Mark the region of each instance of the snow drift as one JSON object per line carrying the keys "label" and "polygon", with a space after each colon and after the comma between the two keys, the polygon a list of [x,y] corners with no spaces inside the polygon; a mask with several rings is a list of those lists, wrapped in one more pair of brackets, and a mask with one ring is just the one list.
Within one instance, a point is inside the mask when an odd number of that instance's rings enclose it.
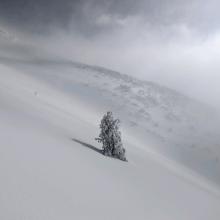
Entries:
{"label": "snow drift", "polygon": [[[33,56],[11,56],[10,50],[6,57],[1,54],[0,65],[0,171],[1,175],[0,192],[0,219],[141,219],[162,220],[166,219],[191,220],[218,220],[220,215],[219,172],[219,123],[216,119],[218,114],[209,107],[165,87],[149,82],[145,82],[104,68],[58,59],[41,58]],[[104,156],[94,149],[102,148],[93,140],[99,133],[98,125],[102,115],[108,110],[112,111],[122,120],[122,139],[127,151],[128,163]]]}

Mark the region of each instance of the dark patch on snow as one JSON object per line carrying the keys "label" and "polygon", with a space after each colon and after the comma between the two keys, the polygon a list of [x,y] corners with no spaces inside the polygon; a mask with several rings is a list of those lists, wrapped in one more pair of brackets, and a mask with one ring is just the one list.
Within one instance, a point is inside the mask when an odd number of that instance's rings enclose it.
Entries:
{"label": "dark patch on snow", "polygon": [[72,138],[73,141],[82,145],[83,146],[92,150],[103,155],[104,155],[102,150],[92,145],[79,140],[74,138]]}

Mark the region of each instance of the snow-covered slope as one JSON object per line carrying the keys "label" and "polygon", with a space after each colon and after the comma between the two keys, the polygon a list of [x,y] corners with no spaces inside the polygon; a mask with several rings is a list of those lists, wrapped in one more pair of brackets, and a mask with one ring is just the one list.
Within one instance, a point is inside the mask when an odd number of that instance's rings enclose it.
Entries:
{"label": "snow-covered slope", "polygon": [[[2,62],[15,68],[27,74],[52,86],[55,86],[57,90],[63,93],[71,99],[73,95],[79,97],[95,109],[99,118],[106,110],[111,110],[121,118],[124,128],[143,145],[146,143],[151,143],[151,150],[159,152],[170,158],[180,162],[216,182],[220,184],[220,176],[219,174],[220,164],[219,160],[220,156],[220,122],[218,114],[212,109],[204,104],[189,98],[177,92],[151,82],[145,82],[104,68],[61,60],[35,59],[2,59]],[[36,87],[32,89],[40,96],[44,96],[40,89]],[[70,106],[69,111],[72,111]]]}
{"label": "snow-covered slope", "polygon": [[[162,220],[166,219],[191,220],[218,220],[220,215],[220,196],[218,188],[210,182],[172,160],[186,162],[185,158],[179,158],[177,152],[184,152],[180,147],[190,147],[189,143],[182,138],[182,134],[189,135],[188,126],[205,120],[206,111],[200,109],[201,105],[173,91],[148,82],[141,82],[135,79],[107,70],[71,62],[32,60],[18,60],[2,59],[0,67],[0,171],[1,175],[0,188],[0,219],[141,219]],[[94,140],[98,133],[98,123],[103,113],[109,109],[114,111],[122,120],[123,138],[124,145],[127,150],[129,163],[105,157],[93,149],[100,147]],[[194,155],[199,155],[196,164],[203,160],[207,162],[211,156],[201,157],[200,149],[198,145],[189,152],[197,151]],[[210,153],[215,150],[215,145],[209,144]],[[212,139],[204,139],[201,144]],[[205,128],[197,132],[206,132]],[[211,129],[211,135],[217,138]],[[192,140],[198,140],[192,134]],[[199,108],[200,115],[196,114]]]}

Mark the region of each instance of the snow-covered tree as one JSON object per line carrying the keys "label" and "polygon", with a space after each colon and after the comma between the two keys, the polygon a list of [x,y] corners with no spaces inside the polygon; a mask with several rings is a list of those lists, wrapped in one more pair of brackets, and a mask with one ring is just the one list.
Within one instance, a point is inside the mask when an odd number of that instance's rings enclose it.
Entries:
{"label": "snow-covered tree", "polygon": [[99,135],[99,138],[96,138],[97,141],[103,144],[103,151],[104,155],[109,156],[117,157],[118,158],[125,161],[126,159],[125,154],[125,150],[123,147],[121,137],[121,133],[119,130],[120,120],[118,119],[114,119],[113,116],[112,112],[106,112],[108,113],[104,115],[101,121],[100,127],[101,131]]}

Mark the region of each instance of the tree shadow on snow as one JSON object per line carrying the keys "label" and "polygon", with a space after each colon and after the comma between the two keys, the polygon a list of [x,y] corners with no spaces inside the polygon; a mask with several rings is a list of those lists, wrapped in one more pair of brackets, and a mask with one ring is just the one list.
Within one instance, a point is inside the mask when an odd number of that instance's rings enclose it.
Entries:
{"label": "tree shadow on snow", "polygon": [[[79,140],[74,138],[71,139],[71,140],[83,146],[84,147],[88,148],[94,151],[103,155],[104,156],[105,156],[107,155],[104,155],[103,150],[100,149],[92,145]],[[120,160],[119,158],[115,157],[108,156],[106,157],[109,157],[115,159],[119,159]],[[124,161],[127,162],[127,160],[122,160],[120,161]]]}
{"label": "tree shadow on snow", "polygon": [[73,141],[82,145],[83,146],[92,150],[103,155],[104,155],[102,150],[97,148],[97,147],[94,146],[79,140],[74,138],[72,138]]}

